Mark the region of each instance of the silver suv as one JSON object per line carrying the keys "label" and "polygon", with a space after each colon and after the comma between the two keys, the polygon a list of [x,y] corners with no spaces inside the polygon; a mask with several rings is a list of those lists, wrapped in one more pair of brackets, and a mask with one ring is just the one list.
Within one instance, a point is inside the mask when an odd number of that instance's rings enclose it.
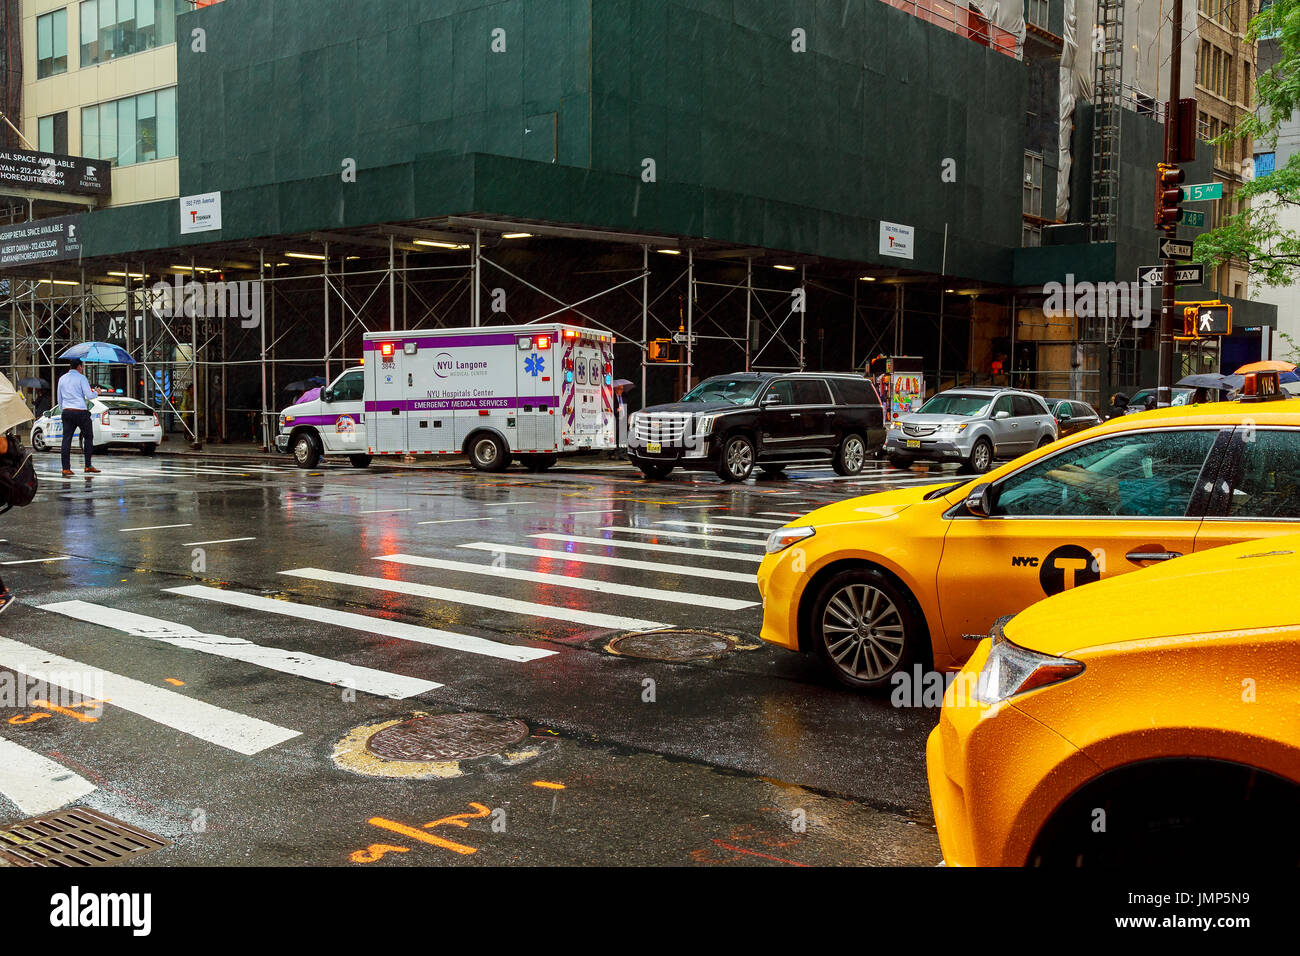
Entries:
{"label": "silver suv", "polygon": [[963,471],[982,473],[988,470],[995,458],[1010,459],[1054,441],[1058,438],[1057,422],[1040,395],[1022,390],[992,387],[968,387],[952,389],[932,397],[916,412],[902,416],[889,425],[886,450],[889,461],[897,467],[909,467],[916,460],[960,463]]}

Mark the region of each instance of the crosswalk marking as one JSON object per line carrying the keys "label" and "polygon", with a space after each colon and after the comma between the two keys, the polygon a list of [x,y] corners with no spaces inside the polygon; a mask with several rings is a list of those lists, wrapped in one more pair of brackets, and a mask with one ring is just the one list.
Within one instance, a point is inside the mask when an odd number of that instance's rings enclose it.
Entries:
{"label": "crosswalk marking", "polygon": [[246,755],[252,755],[300,735],[300,731],[290,730],[262,720],[233,712],[184,695],[93,667],[5,637],[0,637],[0,666],[76,691],[90,673],[103,689],[104,696],[114,706],[224,748]]}
{"label": "crosswalk marking", "polygon": [[0,562],[0,564],[5,566],[30,564],[39,563],[51,563],[71,560],[71,556],[60,556],[40,559],[12,560]]}
{"label": "crosswalk marking", "polygon": [[504,598],[500,596],[420,584],[399,580],[343,573],[311,568],[302,568],[279,572],[282,574],[326,582],[393,592],[475,606],[494,611],[502,611],[565,621],[572,623],[613,630],[643,630],[665,627],[665,624],[620,616]]}
{"label": "crosswalk marking", "polygon": [[182,547],[190,547],[204,545],[210,545],[258,540],[254,537],[238,537],[240,538],[222,539],[184,543],[183,542]]}
{"label": "crosswalk marking", "polygon": [[530,534],[530,538],[571,543],[596,545],[616,549],[627,549],[689,555],[699,557],[746,561],[757,563],[762,559],[762,555],[677,545],[668,545],[618,539],[551,533]]}
{"label": "crosswalk marking", "polygon": [[784,512],[767,511],[758,513],[772,516],[796,518],[802,517],[809,512]]}
{"label": "crosswalk marking", "polygon": [[[753,573],[724,571],[679,564],[646,561],[548,548],[533,548],[484,542],[476,542],[459,545],[463,548],[524,556],[564,563],[580,563],[606,565],[668,574],[753,584],[755,579]],[[685,549],[696,554],[701,553],[694,549]]]}
{"label": "crosswalk marking", "polygon": [[755,606],[756,601],[746,601],[703,594],[637,586],[566,575],[416,556],[405,554],[382,555],[377,559],[412,566],[433,568],[462,573],[477,574],[534,582],[552,586],[697,606],[707,606],[723,610],[738,610]]}
{"label": "crosswalk marking", "polygon": [[761,529],[736,525],[722,525],[712,522],[691,522],[680,520],[655,521],[656,524],[698,528],[703,529],[717,529],[739,533],[753,534],[765,536],[770,533],[768,529]]}
{"label": "crosswalk marking", "polygon": [[39,609],[138,636],[154,639],[178,647],[214,655],[329,684],[337,685],[392,699],[404,699],[444,686],[437,683],[337,661],[311,654],[255,644],[240,638],[204,633],[182,624],[82,601],[69,601],[40,606]]}
{"label": "crosswalk marking", "polygon": [[131,532],[157,530],[191,527],[193,524],[186,523],[184,524],[175,524],[156,526],[151,526],[124,528],[119,529],[120,532]]}
{"label": "crosswalk marking", "polygon": [[773,519],[758,518],[745,516],[731,516],[724,514],[718,515],[710,516],[710,520],[715,523],[722,523],[742,525],[747,524],[751,526],[755,526],[759,525],[771,527],[778,527],[786,523]]}
{"label": "crosswalk marking", "polygon": [[96,787],[80,776],[58,763],[0,736],[0,794],[10,800],[24,816],[36,816],[52,812],[95,791]]}
{"label": "crosswalk marking", "polygon": [[645,529],[622,526],[606,526],[597,530],[635,534],[643,536],[687,538],[757,546],[761,547],[764,542],[743,538],[727,537],[713,534],[668,530]]}
{"label": "crosswalk marking", "polygon": [[554,655],[556,651],[509,645],[470,635],[439,630],[355,613],[267,598],[261,596],[197,585],[165,589],[171,593],[247,608],[404,640],[518,662],[526,662]]}

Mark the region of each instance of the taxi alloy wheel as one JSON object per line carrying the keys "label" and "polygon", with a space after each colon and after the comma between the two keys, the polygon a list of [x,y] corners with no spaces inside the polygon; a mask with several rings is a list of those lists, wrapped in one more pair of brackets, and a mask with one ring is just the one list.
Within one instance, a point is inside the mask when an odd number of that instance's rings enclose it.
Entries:
{"label": "taxi alloy wheel", "polygon": [[721,463],[718,469],[718,474],[724,481],[735,482],[743,481],[749,477],[755,464],[754,446],[745,435],[734,435],[727,439],[723,446]]}
{"label": "taxi alloy wheel", "polygon": [[839,682],[855,690],[885,686],[894,672],[909,667],[916,655],[915,649],[922,629],[909,602],[897,586],[876,569],[856,568],[836,574],[820,592],[811,620],[816,651]]}

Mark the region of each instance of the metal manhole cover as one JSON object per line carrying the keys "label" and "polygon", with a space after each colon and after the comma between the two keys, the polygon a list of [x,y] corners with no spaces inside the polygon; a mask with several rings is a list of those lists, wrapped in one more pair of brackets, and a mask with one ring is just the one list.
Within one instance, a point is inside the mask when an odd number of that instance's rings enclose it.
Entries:
{"label": "metal manhole cover", "polygon": [[608,650],[619,655],[672,662],[681,662],[720,657],[734,648],[735,644],[726,635],[705,631],[675,629],[632,633],[613,639],[607,646]]}
{"label": "metal manhole cover", "polygon": [[441,761],[470,759],[496,753],[519,742],[529,735],[529,727],[521,721],[474,713],[460,713],[417,717],[383,729],[369,738],[365,748],[379,758],[397,761]]}
{"label": "metal manhole cover", "polygon": [[133,857],[169,846],[169,841],[88,808],[75,808],[30,819],[0,829],[0,857],[17,866],[30,867],[91,867],[112,865]]}

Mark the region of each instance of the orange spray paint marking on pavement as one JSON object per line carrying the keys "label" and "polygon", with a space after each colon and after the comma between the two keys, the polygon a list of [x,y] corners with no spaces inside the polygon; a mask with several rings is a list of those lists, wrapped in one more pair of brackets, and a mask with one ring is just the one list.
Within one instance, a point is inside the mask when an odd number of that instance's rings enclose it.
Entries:
{"label": "orange spray paint marking on pavement", "polygon": [[464,828],[468,827],[467,819],[476,819],[489,816],[491,812],[489,808],[479,803],[471,802],[470,806],[475,808],[476,812],[459,814],[443,818],[423,825],[425,829],[435,827],[439,825],[454,825]]}
{"label": "orange spray paint marking on pavement", "polygon": [[50,719],[53,715],[46,713],[34,713],[30,715],[19,715],[9,718],[8,723],[12,725],[18,725],[32,723],[44,719]]}
{"label": "orange spray paint marking on pavement", "polygon": [[385,844],[371,844],[367,849],[355,851],[349,857],[352,862],[359,863],[368,863],[377,861],[388,853],[405,853],[410,852],[409,848]]}
{"label": "orange spray paint marking on pavement", "polygon": [[536,787],[547,789],[560,790],[566,789],[565,785],[561,783],[542,781],[534,781],[532,785]]}
{"label": "orange spray paint marking on pavement", "polygon": [[404,835],[421,842],[444,848],[463,855],[469,855],[477,852],[476,848],[468,847],[427,833],[422,830],[407,826],[384,818],[375,817],[367,821],[372,825]]}
{"label": "orange spray paint marking on pavement", "polygon": [[175,686],[185,686],[185,682],[178,679],[172,678],[166,678],[164,681]]}
{"label": "orange spray paint marking on pavement", "polygon": [[99,718],[80,713],[71,708],[80,708],[110,702],[105,698],[104,700],[88,700],[74,704],[67,708],[52,703],[44,700],[34,700],[32,704],[72,717],[80,722],[87,723],[97,722]]}

